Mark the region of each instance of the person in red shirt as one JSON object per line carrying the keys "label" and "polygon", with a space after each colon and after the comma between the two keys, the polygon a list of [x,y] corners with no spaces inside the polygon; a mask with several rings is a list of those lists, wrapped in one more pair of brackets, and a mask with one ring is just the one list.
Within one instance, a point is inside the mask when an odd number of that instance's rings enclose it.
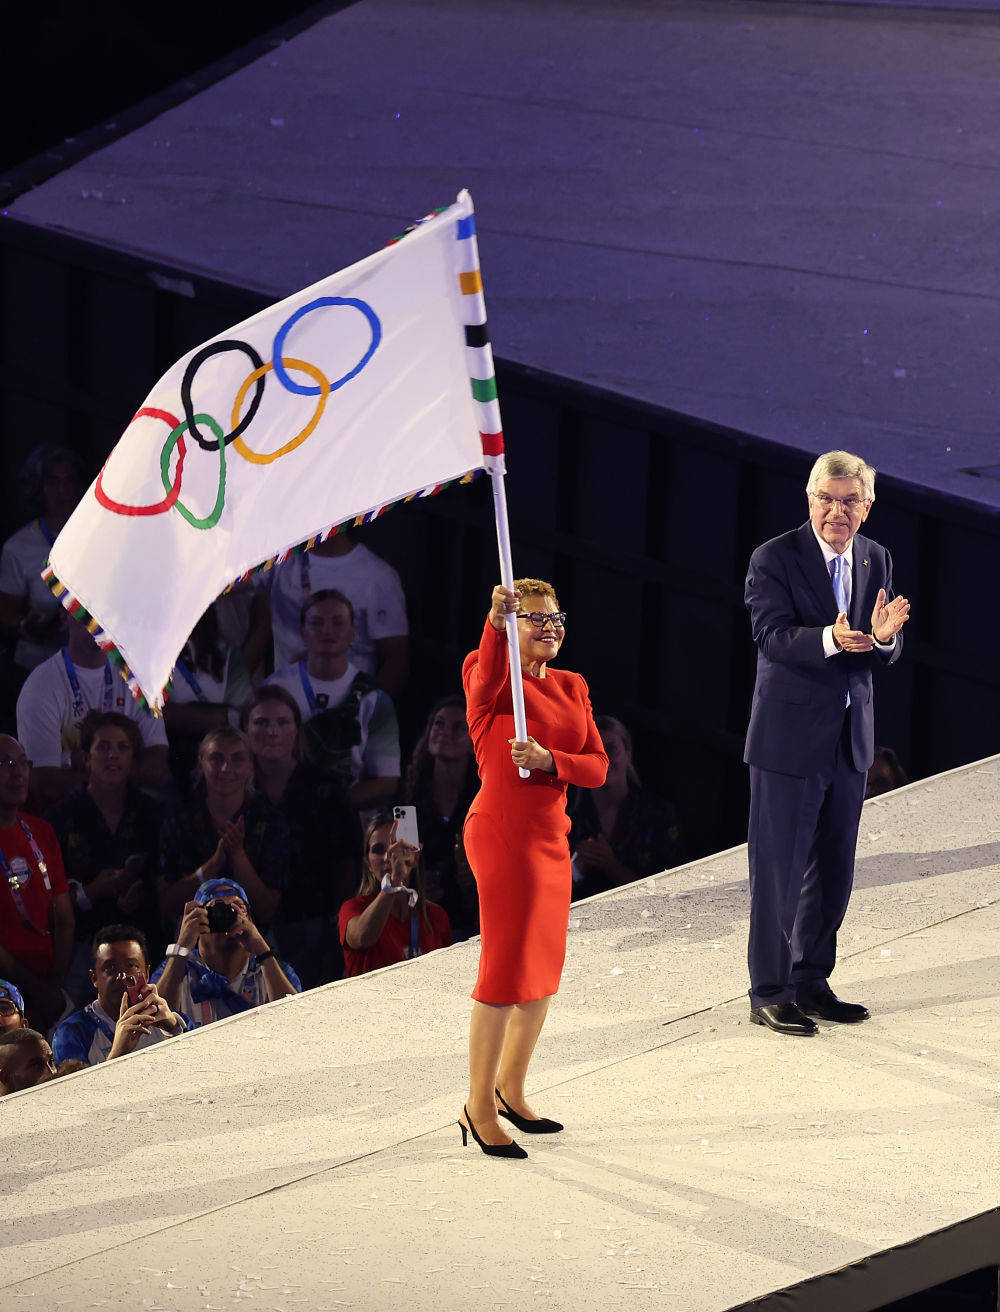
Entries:
{"label": "person in red shirt", "polygon": [[426,900],[418,848],[396,839],[396,826],[390,813],[377,813],[367,826],[364,842],[362,877],[358,896],[343,903],[339,913],[339,933],[344,952],[345,976],[355,976],[450,945],[453,939],[447,913],[440,905]]}
{"label": "person in red shirt", "polygon": [[73,951],[74,914],[58,841],[52,827],[41,818],[21,812],[28,795],[30,764],[18,739],[4,734],[0,736],[0,946],[0,974],[20,989],[34,1024],[43,1032],[57,1022],[67,1003],[63,988]]}

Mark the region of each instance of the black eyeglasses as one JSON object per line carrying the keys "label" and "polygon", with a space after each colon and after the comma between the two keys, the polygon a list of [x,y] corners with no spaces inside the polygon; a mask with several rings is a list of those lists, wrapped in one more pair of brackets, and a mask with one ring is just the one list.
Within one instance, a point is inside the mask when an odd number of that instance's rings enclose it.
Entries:
{"label": "black eyeglasses", "polygon": [[517,613],[517,618],[528,619],[535,628],[543,629],[547,621],[551,622],[554,628],[564,628],[568,614],[562,610],[557,612],[543,612]]}

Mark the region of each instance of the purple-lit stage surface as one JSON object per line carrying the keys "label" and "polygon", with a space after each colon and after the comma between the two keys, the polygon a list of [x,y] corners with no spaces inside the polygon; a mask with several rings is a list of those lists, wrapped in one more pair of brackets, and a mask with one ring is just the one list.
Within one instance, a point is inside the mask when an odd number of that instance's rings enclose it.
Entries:
{"label": "purple-lit stage surface", "polygon": [[997,287],[1000,229],[995,221],[997,24],[995,13],[941,9],[741,2],[608,3],[554,0],[361,0],[20,197],[9,209],[13,217],[281,297],[362,256],[409,222],[469,186],[476,203],[492,336],[499,356],[811,452],[842,446],[860,450],[885,474],[999,508]]}
{"label": "purple-lit stage surface", "polygon": [[564,1135],[527,1141],[529,1160],[510,1164],[461,1147],[456,1123],[465,1077],[465,1035],[479,944],[467,943],[357,980],[339,982],[3,1101],[0,1134],[6,1182],[0,1304],[8,1312],[70,1307],[185,1312],[239,1305],[270,1309],[523,1308],[723,1312],[756,1300],[754,1307],[860,1312],[1000,1260],[1000,1126],[996,1035],[1000,1026],[1000,837],[996,809],[1000,756],[868,802],[862,820],[855,894],[841,940],[838,988],[871,1004],[872,1020],[803,1039],[782,1038],[749,1023],[744,969],[747,898],[743,847],[574,906],[564,982],[536,1057],[532,1082],[535,1106],[567,1123]]}

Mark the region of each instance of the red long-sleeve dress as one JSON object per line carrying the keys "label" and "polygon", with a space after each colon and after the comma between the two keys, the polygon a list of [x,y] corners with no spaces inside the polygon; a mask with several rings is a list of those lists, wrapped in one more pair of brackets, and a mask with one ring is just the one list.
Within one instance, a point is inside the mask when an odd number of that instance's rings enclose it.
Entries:
{"label": "red long-sleeve dress", "polygon": [[496,631],[487,619],[478,650],[467,655],[462,669],[468,719],[482,786],[470,807],[464,830],[465,849],[479,889],[481,945],[479,975],[472,996],[481,1002],[502,1005],[535,1001],[557,992],[564,960],[572,883],[565,796],[568,783],[594,788],[603,785],[609,762],[591,712],[587,684],[579,674],[547,667],[545,677],[523,676],[528,735],[553,753],[556,775],[536,770],[523,780],[511,760],[509,740],[515,738],[506,630]]}

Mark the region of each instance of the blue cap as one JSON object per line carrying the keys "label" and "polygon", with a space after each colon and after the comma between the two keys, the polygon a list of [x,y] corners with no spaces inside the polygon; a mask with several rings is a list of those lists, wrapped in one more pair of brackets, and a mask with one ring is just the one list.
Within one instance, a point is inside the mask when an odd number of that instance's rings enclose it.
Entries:
{"label": "blue cap", "polygon": [[0,979],[0,998],[7,998],[14,1003],[23,1018],[25,1014],[25,1006],[23,998],[16,986],[6,980]]}
{"label": "blue cap", "polygon": [[233,880],[225,878],[216,878],[202,883],[198,888],[194,896],[194,901],[203,906],[220,897],[233,896],[239,897],[248,908],[250,904],[249,899],[243,887]]}

